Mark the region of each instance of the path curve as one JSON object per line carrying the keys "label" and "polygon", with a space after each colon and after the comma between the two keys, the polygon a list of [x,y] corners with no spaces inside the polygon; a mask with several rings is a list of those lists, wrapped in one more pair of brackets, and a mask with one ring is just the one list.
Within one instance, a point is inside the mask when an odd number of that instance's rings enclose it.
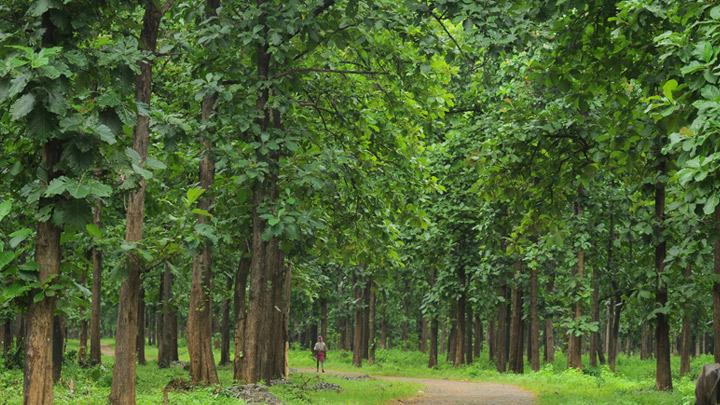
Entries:
{"label": "path curve", "polygon": [[[395,401],[396,404],[445,405],[455,404],[472,405],[526,405],[535,403],[535,397],[533,393],[513,385],[487,382],[475,382],[441,379],[421,378],[373,375],[372,378],[389,381],[398,381],[416,383],[423,385],[424,389],[418,392],[418,396],[408,399]],[[331,376],[348,376],[353,377],[367,375],[362,373],[328,371]],[[315,369],[291,369],[291,372],[315,373]]]}

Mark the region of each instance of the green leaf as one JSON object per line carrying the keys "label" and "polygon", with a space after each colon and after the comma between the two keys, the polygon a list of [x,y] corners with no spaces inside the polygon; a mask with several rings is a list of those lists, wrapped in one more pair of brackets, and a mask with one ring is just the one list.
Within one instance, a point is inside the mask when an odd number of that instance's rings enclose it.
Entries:
{"label": "green leaf", "polygon": [[196,208],[192,210],[192,213],[208,217],[211,217],[211,214],[206,210]]}
{"label": "green leaf", "polygon": [[715,209],[720,201],[720,197],[716,194],[714,194],[708,198],[703,209],[703,210],[706,215],[710,215],[714,213]]}
{"label": "green leaf", "polygon": [[52,180],[49,184],[44,194],[47,198],[55,195],[59,195],[66,191],[66,185],[67,177],[62,176]]}
{"label": "green leaf", "polygon": [[90,191],[90,187],[86,184],[81,183],[76,181],[69,181],[66,186],[66,189],[73,198],[78,199],[84,199],[89,195]]}
{"label": "green leaf", "polygon": [[116,139],[114,134],[112,130],[107,126],[103,124],[98,124],[93,130],[94,134],[98,136],[102,141],[110,145],[116,144]]}
{"label": "green leaf", "polygon": [[186,193],[188,206],[189,206],[195,203],[201,195],[205,192],[205,188],[200,188],[194,187],[189,189]]}
{"label": "green leaf", "polygon": [[18,120],[26,116],[33,109],[35,102],[35,97],[31,94],[25,94],[17,100],[10,108],[10,113],[13,120]]}
{"label": "green leaf", "polygon": [[716,6],[712,8],[709,13],[710,17],[715,20],[720,19],[720,6]]}
{"label": "green leaf", "polygon": [[30,9],[29,10],[29,14],[34,17],[40,17],[51,8],[57,7],[55,4],[54,0],[35,0]]}
{"label": "green leaf", "polygon": [[164,170],[167,166],[162,162],[152,157],[148,157],[145,162],[145,165],[153,169],[160,170]]}
{"label": "green leaf", "polygon": [[142,176],[144,179],[148,180],[152,178],[153,176],[152,172],[149,171],[140,166],[139,164],[133,163],[132,166],[133,170],[138,174]]}
{"label": "green leaf", "polygon": [[8,251],[4,252],[0,252],[0,270],[4,269],[6,266],[14,260],[16,256],[14,252]]}
{"label": "green leaf", "polygon": [[86,230],[89,235],[97,239],[102,238],[102,231],[96,224],[90,223],[91,224],[86,224]]}
{"label": "green leaf", "polygon": [[33,230],[28,228],[24,228],[10,234],[11,240],[9,241],[9,245],[13,250],[29,236],[33,233]]}
{"label": "green leaf", "polygon": [[141,160],[141,157],[138,152],[131,148],[126,148],[125,150],[125,154],[129,157],[132,163],[139,164]]}
{"label": "green leaf", "polygon": [[12,202],[9,200],[7,200],[0,203],[0,221],[1,221],[11,212],[12,206]]}
{"label": "green leaf", "polygon": [[679,83],[675,80],[674,79],[667,81],[663,86],[663,93],[665,97],[672,101],[674,100],[672,92],[677,89]]}

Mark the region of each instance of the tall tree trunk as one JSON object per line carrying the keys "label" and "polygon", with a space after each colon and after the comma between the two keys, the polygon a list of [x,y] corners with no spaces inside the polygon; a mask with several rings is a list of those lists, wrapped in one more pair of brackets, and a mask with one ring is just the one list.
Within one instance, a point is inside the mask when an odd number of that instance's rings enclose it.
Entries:
{"label": "tall tree trunk", "polygon": [[[77,352],[78,360],[78,364],[82,365],[86,364],[87,346],[88,322],[85,309],[84,308],[80,310],[81,318],[80,324],[79,343],[78,354]],[[87,274],[84,270],[81,275],[80,283],[85,287],[87,282]]]}
{"label": "tall tree trunk", "polygon": [[458,367],[464,363],[465,357],[465,345],[466,323],[466,293],[465,289],[466,285],[466,276],[464,267],[462,266],[458,266],[457,275],[458,281],[461,289],[460,294],[457,300],[456,309],[457,309],[456,318],[455,348],[454,355],[453,366]]}
{"label": "tall tree trunk", "polygon": [[[544,329],[544,338],[545,342],[544,347],[544,359],[545,363],[553,363],[555,360],[555,349],[554,328],[552,316],[546,309],[546,315]],[[547,286],[547,290],[550,294],[554,291],[555,277],[554,271],[550,276],[550,279]]]}
{"label": "tall tree trunk", "polygon": [[540,356],[539,352],[540,336],[540,322],[538,312],[538,278],[537,269],[532,269],[530,273],[530,321],[529,336],[530,362],[532,370],[537,372],[540,368]]}
{"label": "tall tree trunk", "polygon": [[[582,362],[582,337],[571,331],[569,338],[568,345],[568,367],[581,369],[583,367]],[[584,278],[585,258],[585,250],[579,247],[577,254],[577,262],[575,270],[575,278],[580,286]],[[584,193],[582,186],[578,188],[577,199],[575,203],[575,215],[580,219],[583,215],[583,206],[581,200]],[[574,307],[574,321],[579,323],[582,316],[582,298],[576,295]]]}
{"label": "tall tree trunk", "polygon": [[[522,360],[523,356],[522,345],[523,336],[522,331],[522,292],[516,277],[515,285],[513,287],[511,293],[512,308],[510,332],[510,348],[508,361],[509,363],[510,370],[515,373],[523,373],[522,365],[523,361]],[[519,264],[518,266],[518,275],[519,273]]]}
{"label": "tall tree trunk", "polygon": [[427,319],[420,313],[419,319],[420,325],[420,330],[418,345],[418,350],[424,354],[427,350],[427,342],[429,330]]}
{"label": "tall tree trunk", "polygon": [[490,361],[496,363],[496,322],[494,318],[490,317],[488,324],[488,335],[487,339],[488,345],[488,353]]}
{"label": "tall tree trunk", "polygon": [[640,349],[640,360],[646,360],[652,357],[651,353],[652,339],[651,335],[652,333],[651,326],[645,323],[641,326]]}
{"label": "tall tree trunk", "polygon": [[[690,371],[690,358],[692,343],[691,321],[690,316],[690,309],[685,308],[682,321],[681,344],[680,352],[681,356],[680,375],[687,375]],[[687,265],[684,272],[685,281],[689,283],[691,280],[691,274],[692,270],[690,265]]]}
{"label": "tall tree trunk", "polygon": [[[92,300],[91,307],[90,330],[90,356],[89,365],[96,365],[101,363],[101,348],[100,337],[101,333],[100,329],[101,313],[102,281],[102,252],[98,246],[93,246],[91,252],[93,268]],[[95,204],[93,215],[93,222],[99,229],[101,226],[102,201],[98,199]]]}
{"label": "tall tree trunk", "polygon": [[600,332],[600,287],[598,271],[598,266],[593,266],[591,276],[592,291],[591,306],[591,316],[592,322],[598,324],[598,330],[594,332],[591,332],[590,341],[590,346],[589,361],[590,367],[594,368],[598,367],[598,356],[600,353],[601,343]]}
{"label": "tall tree trunk", "polygon": [[362,341],[363,335],[362,337],[363,312],[364,312],[362,304],[363,298],[363,290],[358,281],[357,280],[354,289],[354,301],[355,299],[353,346],[353,365],[360,368],[362,364],[362,354],[363,346]]}
{"label": "tall tree trunk", "polygon": [[[55,306],[55,297],[45,296],[36,303],[34,299],[27,312],[27,337],[25,342],[24,395],[24,405],[38,405],[51,404],[53,400],[53,314]],[[55,225],[52,221],[38,223],[35,245],[35,261],[38,267],[38,281],[43,284],[59,275],[61,258],[60,242],[61,228]],[[46,184],[57,176],[56,165],[59,161],[62,145],[58,140],[51,140],[43,146],[42,166],[47,174],[47,178],[41,181]],[[40,200],[39,209],[49,206],[53,201],[44,198]],[[47,29],[51,31],[50,23],[46,22]],[[49,20],[46,13],[44,19]]]}
{"label": "tall tree trunk", "polygon": [[465,349],[465,364],[472,364],[474,351],[473,348],[474,315],[472,309],[469,305],[466,312],[466,329],[464,351]]}
{"label": "tall tree trunk", "polygon": [[13,342],[13,337],[12,320],[9,318],[4,320],[3,327],[4,331],[3,336],[3,358],[7,359]]}
{"label": "tall tree trunk", "polygon": [[[200,249],[194,258],[192,268],[192,278],[187,327],[187,335],[188,351],[190,359],[190,375],[193,384],[217,384],[219,381],[214,361],[212,347],[212,299],[210,295],[212,278],[212,248],[210,240],[203,240]],[[209,212],[213,202],[211,195],[211,189],[213,184],[215,165],[213,153],[214,146],[210,137],[204,131],[199,138],[202,149],[202,156],[199,169],[199,185],[205,192],[198,202],[199,209]],[[203,99],[201,109],[201,120],[208,128],[212,128],[211,122],[214,112],[216,97],[214,93],[206,95]],[[219,6],[219,0],[206,0],[206,18],[212,18],[216,16],[216,11]],[[201,226],[208,224],[208,218],[204,215],[198,215],[197,224]]]}
{"label": "tall tree trunk", "polygon": [[52,355],[53,359],[52,363],[53,381],[55,384],[60,380],[62,369],[64,354],[65,332],[63,316],[54,315],[52,322]]}
{"label": "tall tree trunk", "polygon": [[145,310],[145,293],[144,288],[141,287],[138,297],[138,319],[136,348],[137,354],[137,358],[138,364],[142,365],[146,365],[145,350],[145,331],[146,327]]}
{"label": "tall tree trunk", "polygon": [[178,335],[177,326],[178,322],[177,317],[177,311],[173,299],[173,283],[174,277],[170,265],[166,263],[161,279],[161,290],[160,295],[161,301],[160,330],[160,336],[158,348],[158,365],[162,368],[167,367],[174,361],[178,361],[178,346],[177,339]]}
{"label": "tall tree trunk", "polygon": [[616,296],[613,300],[612,312],[613,310],[611,333],[608,348],[608,363],[609,367],[612,371],[616,371],[616,361],[618,352],[620,347],[619,342],[619,331],[621,311],[623,304],[620,298]]}
{"label": "tall tree trunk", "polygon": [[[655,186],[655,198],[656,238],[655,262],[657,277],[657,281],[656,302],[659,307],[665,307],[667,304],[668,296],[667,285],[662,279],[662,275],[664,271],[666,251],[666,242],[664,238],[665,194],[665,187],[664,180],[658,180]],[[671,366],[670,361],[670,340],[669,336],[670,330],[669,317],[666,313],[658,312],[656,318],[656,332],[655,336],[656,344],[656,388],[659,390],[672,390]],[[658,153],[659,164],[658,165],[658,172],[659,178],[665,176],[666,172],[666,165],[665,158]]]}
{"label": "tall tree trunk", "polygon": [[433,368],[437,366],[438,362],[438,335],[439,323],[436,315],[434,315],[431,320],[429,342],[430,347],[429,350],[429,356],[428,367]]}
{"label": "tall tree trunk", "polygon": [[[224,366],[230,364],[230,298],[226,296],[223,300],[222,309],[221,341],[221,352],[220,365]],[[232,277],[227,277],[226,291],[233,291],[233,287],[234,285]]]}
{"label": "tall tree trunk", "polygon": [[250,242],[247,239],[244,243],[244,248],[243,255],[240,259],[235,280],[234,295],[235,293],[234,306],[235,323],[234,336],[234,346],[233,375],[235,380],[242,380],[242,373],[244,341],[244,335],[246,316],[246,300],[247,280],[250,272],[251,260]]}
{"label": "tall tree trunk", "polygon": [[454,361],[456,348],[457,322],[455,318],[457,311],[455,308],[454,312],[453,317],[450,321],[448,337],[447,338],[447,356],[446,361],[449,362]]}
{"label": "tall tree trunk", "polygon": [[368,281],[364,289],[363,293],[364,307],[362,329],[362,353],[363,359],[369,359],[369,315],[370,289],[371,281]]}
{"label": "tall tree trunk", "polygon": [[[121,284],[116,331],[115,362],[109,400],[114,405],[135,405],[136,349],[135,345],[137,336],[137,305],[140,286],[141,260],[136,251],[130,250],[126,257],[127,275]],[[136,243],[142,240],[146,183],[144,179],[140,179],[138,187],[129,193],[127,201],[125,242]],[[142,52],[155,53],[160,23],[164,10],[157,9],[154,1],[145,2],[145,9],[139,47]],[[143,60],[139,62],[140,72],[136,79],[136,102],[146,105],[148,109],[151,103],[152,71],[152,60]],[[138,113],[134,130],[133,147],[143,162],[147,157],[150,117],[144,113]]]}
{"label": "tall tree trunk", "polygon": [[368,285],[370,294],[369,300],[368,319],[368,363],[372,365],[375,361],[375,351],[376,341],[375,336],[376,332],[375,329],[376,307],[376,294],[375,289],[370,281]]}
{"label": "tall tree trunk", "polygon": [[387,327],[387,323],[384,315],[381,320],[380,340],[379,344],[380,348],[385,349],[387,348],[387,338],[388,334]]}
{"label": "tall tree trunk", "polygon": [[474,321],[474,330],[475,342],[473,347],[474,351],[475,359],[479,358],[482,350],[483,338],[484,334],[482,325],[482,321],[479,314],[476,314]]}
{"label": "tall tree trunk", "polygon": [[[507,321],[508,310],[507,299],[498,305],[497,327],[497,331],[495,335],[496,341],[495,348],[496,346],[496,367],[499,372],[505,372],[507,369],[507,354],[508,350],[507,339],[507,332],[508,328]],[[507,295],[507,286],[503,285],[500,289],[500,296],[505,298]]]}

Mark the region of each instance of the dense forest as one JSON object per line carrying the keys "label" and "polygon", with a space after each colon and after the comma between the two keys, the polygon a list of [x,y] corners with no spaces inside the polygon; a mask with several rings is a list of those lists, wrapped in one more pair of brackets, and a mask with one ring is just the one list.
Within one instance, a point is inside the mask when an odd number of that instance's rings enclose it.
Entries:
{"label": "dense forest", "polygon": [[[267,383],[286,378],[322,335],[335,358],[365,368],[411,352],[432,372],[481,369],[475,376],[573,372],[601,382],[625,375],[622,366],[638,356],[654,380],[626,390],[655,391],[659,402],[689,398],[671,397],[674,383],[690,386],[701,364],[720,360],[720,0],[284,0],[1,0],[0,13],[0,403],[162,403],[142,397],[145,375],[175,368],[191,387]],[[516,380],[530,389],[540,380]]]}

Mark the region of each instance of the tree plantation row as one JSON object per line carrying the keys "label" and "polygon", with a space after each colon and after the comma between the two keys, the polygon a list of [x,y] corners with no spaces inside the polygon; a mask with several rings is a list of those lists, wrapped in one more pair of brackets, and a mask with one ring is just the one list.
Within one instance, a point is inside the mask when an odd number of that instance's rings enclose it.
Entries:
{"label": "tree plantation row", "polygon": [[[690,374],[690,356],[711,352],[720,363],[720,132],[720,0],[581,1],[577,0],[290,0],[5,0],[0,3],[0,331],[0,370],[22,369],[24,404],[53,404],[53,384],[60,380],[67,338],[79,339],[78,361],[84,366],[98,365],[104,352],[113,352],[110,404],[136,404],[136,363],[145,364],[145,341],[158,345],[158,367],[168,367],[178,360],[178,341],[187,345],[192,385],[219,384],[214,347],[220,346],[220,364],[231,364],[237,383],[268,382],[288,376],[290,343],[310,349],[320,334],[333,349],[352,350],[353,365],[375,362],[376,348],[396,347],[427,352],[430,369],[446,360],[457,367],[472,363],[485,348],[498,372],[524,373],[525,359],[535,372],[564,350],[570,368],[616,367],[619,350],[655,360],[656,390],[673,390],[673,377]],[[681,354],[680,370],[671,370],[671,352]],[[101,337],[114,338],[114,346],[101,345]]]}

